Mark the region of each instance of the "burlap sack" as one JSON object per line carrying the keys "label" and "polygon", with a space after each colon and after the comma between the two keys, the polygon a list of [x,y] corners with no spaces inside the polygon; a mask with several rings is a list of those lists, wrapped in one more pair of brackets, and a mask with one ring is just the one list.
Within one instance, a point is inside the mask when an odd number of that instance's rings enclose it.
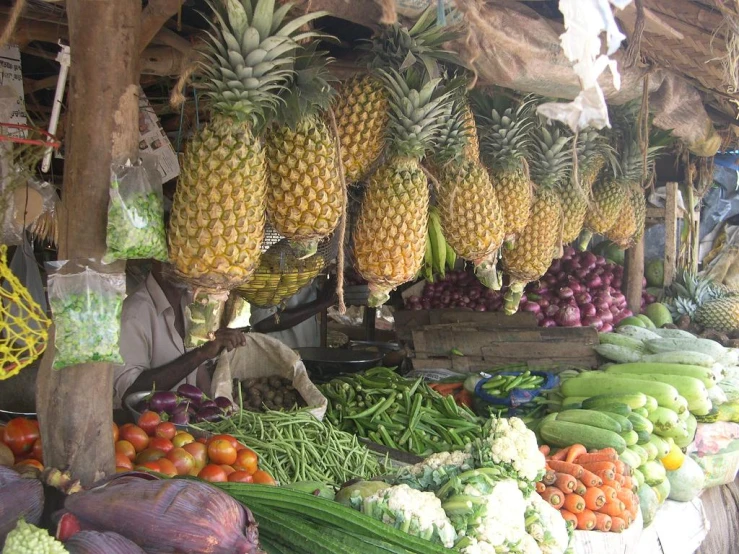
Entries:
{"label": "burlap sack", "polygon": [[222,396],[234,400],[232,394],[234,378],[240,380],[270,376],[277,376],[292,380],[293,387],[298,391],[310,409],[310,413],[321,421],[327,408],[327,400],[310,380],[304,365],[297,353],[276,339],[262,334],[246,334],[246,345],[229,352],[224,352],[219,358],[212,382],[212,397]]}

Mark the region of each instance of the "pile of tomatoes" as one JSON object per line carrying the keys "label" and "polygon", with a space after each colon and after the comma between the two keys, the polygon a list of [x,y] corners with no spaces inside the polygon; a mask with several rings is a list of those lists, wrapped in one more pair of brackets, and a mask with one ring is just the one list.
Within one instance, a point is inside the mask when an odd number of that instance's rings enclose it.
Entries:
{"label": "pile of tomatoes", "polygon": [[163,421],[156,412],[146,411],[141,414],[136,425],[130,423],[114,429],[116,467],[117,471],[146,470],[155,471],[169,476],[184,475],[193,475],[210,482],[240,482],[264,484],[276,484],[270,474],[259,469],[257,454],[230,435],[215,435],[208,438],[195,438],[192,434],[178,429],[171,422]]}
{"label": "pile of tomatoes", "polygon": [[12,454],[12,462],[18,470],[29,466],[43,471],[42,450],[38,421],[19,417],[8,421],[5,425],[0,424],[0,459],[0,463],[9,462]]}

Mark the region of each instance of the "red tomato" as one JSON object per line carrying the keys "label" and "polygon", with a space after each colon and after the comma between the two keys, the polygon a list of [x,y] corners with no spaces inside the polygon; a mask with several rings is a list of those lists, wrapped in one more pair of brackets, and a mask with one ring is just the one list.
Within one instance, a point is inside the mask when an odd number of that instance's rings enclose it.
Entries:
{"label": "red tomato", "polygon": [[195,467],[198,471],[204,467],[208,462],[207,451],[207,447],[203,444],[196,442],[187,444],[182,448],[193,456],[195,463]]}
{"label": "red tomato", "polygon": [[124,426],[120,429],[120,438],[129,442],[134,446],[136,452],[140,452],[147,448],[150,440],[150,438],[143,429],[132,424],[130,427]]}
{"label": "red tomato", "polygon": [[166,456],[166,453],[160,450],[153,448],[148,448],[138,453],[135,460],[137,464],[142,464],[148,462],[156,461]]}
{"label": "red tomato", "polygon": [[136,451],[133,445],[128,441],[124,440],[120,440],[115,443],[115,452],[120,453],[125,456],[131,461],[135,460],[136,455]]}
{"label": "red tomato", "polygon": [[276,485],[275,481],[270,474],[262,470],[257,470],[252,477],[255,484]]}
{"label": "red tomato", "polygon": [[112,424],[113,432],[113,441],[114,443],[118,441],[119,439],[119,428],[116,423],[114,423]]}
{"label": "red tomato", "polygon": [[176,447],[182,447],[185,445],[195,441],[195,439],[190,433],[182,431],[178,431],[174,438],[172,440],[173,445]]}
{"label": "red tomato", "polygon": [[162,422],[157,425],[154,434],[155,436],[165,438],[171,441],[174,437],[177,431],[177,430],[174,424],[170,422]]}
{"label": "red tomato", "polygon": [[40,461],[33,459],[28,459],[21,461],[14,466],[17,468],[23,466],[30,466],[42,471],[44,470],[44,466]]}
{"label": "red tomato", "polygon": [[5,443],[16,456],[23,455],[31,452],[35,442],[40,436],[38,425],[36,422],[23,418],[13,418],[7,424],[5,430]]}
{"label": "red tomato", "polygon": [[32,457],[37,460],[43,463],[43,455],[41,438],[38,438],[34,443],[32,450]]}
{"label": "red tomato", "polygon": [[223,465],[221,464],[229,465],[233,464],[237,458],[237,452],[235,448],[228,440],[219,439],[209,443],[207,450],[210,461],[216,464]]}
{"label": "red tomato", "polygon": [[258,456],[254,451],[248,448],[244,448],[237,453],[237,459],[233,465],[238,470],[244,471],[251,475],[253,475],[258,469]]}
{"label": "red tomato", "polygon": [[236,471],[233,467],[229,465],[222,464],[219,466],[223,469],[227,476]]}
{"label": "red tomato", "polygon": [[151,448],[155,448],[163,451],[166,453],[173,449],[174,447],[173,443],[169,440],[161,437],[153,437],[150,441],[148,447]]}
{"label": "red tomato", "polygon": [[140,469],[153,471],[157,472],[162,473],[162,469],[158,462],[154,461],[148,461],[134,468],[138,470]]}
{"label": "red tomato", "polygon": [[162,458],[156,461],[160,466],[162,473],[170,477],[175,477],[173,476],[179,475],[175,465],[171,461],[166,458]]}
{"label": "red tomato", "polygon": [[132,462],[126,455],[122,453],[117,451],[115,454],[116,468],[124,468],[128,470],[132,470],[133,466]]}
{"label": "red tomato", "polygon": [[252,475],[244,471],[236,471],[228,475],[228,482],[252,483],[253,479]]}
{"label": "red tomato", "polygon": [[167,454],[166,458],[175,466],[178,475],[187,475],[191,473],[195,466],[195,458],[183,448],[179,447],[175,447]]}
{"label": "red tomato", "polygon": [[137,425],[145,431],[149,436],[153,436],[157,426],[161,423],[161,418],[159,414],[153,411],[147,410],[142,413],[139,417],[137,421]]}
{"label": "red tomato", "polygon": [[230,443],[235,450],[238,449],[239,444],[237,440],[233,436],[226,434],[220,434],[212,436],[208,439],[206,444],[209,445],[214,442],[220,440],[224,440]]}
{"label": "red tomato", "polygon": [[211,482],[227,482],[227,476],[224,470],[220,466],[213,464],[208,464],[199,472],[197,476],[201,479]]}

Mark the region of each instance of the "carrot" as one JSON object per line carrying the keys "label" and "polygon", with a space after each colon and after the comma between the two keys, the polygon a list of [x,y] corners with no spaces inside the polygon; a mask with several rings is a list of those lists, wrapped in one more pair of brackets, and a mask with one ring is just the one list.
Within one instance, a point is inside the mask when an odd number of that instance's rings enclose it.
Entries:
{"label": "carrot", "polygon": [[616,474],[616,467],[614,463],[609,461],[605,461],[603,462],[578,462],[583,468],[587,470],[595,473],[599,471],[608,470]]}
{"label": "carrot", "polygon": [[606,514],[600,513],[595,513],[596,522],[595,525],[595,530],[600,531],[607,532],[611,530],[612,520],[610,516]]}
{"label": "carrot", "polygon": [[546,487],[544,492],[540,494],[544,500],[548,502],[554,507],[558,509],[562,507],[565,497],[564,493],[559,489],[555,487]]}
{"label": "carrot", "polygon": [[595,474],[587,470],[583,470],[582,474],[579,477],[584,484],[589,487],[593,487],[593,486],[597,487],[602,486],[603,482],[602,478]]}
{"label": "carrot", "polygon": [[453,393],[463,388],[463,383],[432,383],[430,387],[443,395],[448,395]]}
{"label": "carrot", "polygon": [[582,496],[586,494],[587,488],[580,480],[576,480],[576,486],[573,492],[577,494]]}
{"label": "carrot", "polygon": [[613,448],[607,448],[599,451],[595,451],[587,454],[583,454],[577,458],[576,462],[581,464],[608,461],[613,462],[618,460],[618,454]]}
{"label": "carrot", "polygon": [[617,493],[617,499],[624,503],[627,510],[631,508],[631,506],[635,503],[634,494],[631,490],[623,489]]}
{"label": "carrot", "polygon": [[581,444],[574,444],[570,446],[569,450],[565,459],[566,462],[571,463],[575,462],[576,459],[580,456],[587,453],[586,447]]}
{"label": "carrot", "polygon": [[587,508],[595,511],[601,508],[606,502],[606,497],[603,491],[597,487],[593,487],[588,489],[583,498],[584,498]]}
{"label": "carrot", "polygon": [[619,482],[614,480],[607,480],[603,481],[603,486],[608,486],[616,490],[616,492],[620,491],[623,488]]}
{"label": "carrot", "polygon": [[538,482],[535,484],[535,488],[536,492],[540,493],[540,494],[544,492],[546,488],[546,485],[542,482]]}
{"label": "carrot", "polygon": [[569,451],[569,446],[558,451],[554,454],[550,456],[550,461],[564,461]]}
{"label": "carrot", "polygon": [[627,475],[631,475],[631,468],[627,464],[620,460],[616,460],[612,462],[614,464],[616,473],[622,475],[626,476]]}
{"label": "carrot", "polygon": [[548,468],[542,480],[543,483],[548,486],[554,484],[556,480],[556,474],[553,470],[549,469]]}
{"label": "carrot", "polygon": [[566,522],[569,527],[570,525],[573,529],[577,527],[578,520],[576,515],[569,511],[561,508],[560,513]]}
{"label": "carrot", "polygon": [[581,513],[576,515],[577,519],[577,529],[582,530],[591,530],[594,528],[596,521],[596,517],[593,511],[586,509]]}
{"label": "carrot", "polygon": [[586,507],[585,500],[581,496],[574,494],[570,494],[565,497],[563,508],[564,508],[577,515],[587,508]]}
{"label": "carrot", "polygon": [[622,476],[623,482],[622,484],[623,488],[630,490],[634,490],[635,488],[635,484],[633,478],[628,476]]}
{"label": "carrot", "polygon": [[626,529],[626,523],[621,517],[615,516],[611,516],[612,524],[611,531],[613,532],[620,533]]}
{"label": "carrot", "polygon": [[556,478],[554,485],[565,493],[569,493],[574,491],[576,487],[577,479],[571,475],[564,473],[555,473]]}
{"label": "carrot", "polygon": [[614,516],[621,517],[625,509],[624,503],[619,500],[613,501],[608,501],[598,510],[602,513],[604,513],[613,517]]}
{"label": "carrot", "polygon": [[551,448],[547,445],[543,445],[539,447],[539,450],[545,457],[549,455],[551,451]]}
{"label": "carrot", "polygon": [[616,474],[614,470],[603,469],[605,470],[592,471],[596,475],[602,480],[613,480],[620,481]]}
{"label": "carrot", "polygon": [[566,473],[573,476],[573,477],[580,478],[585,470],[581,466],[573,463],[551,459],[549,462],[549,465],[554,471],[562,473]]}
{"label": "carrot", "polygon": [[459,404],[467,407],[472,408],[474,401],[474,395],[467,390],[463,388],[455,394],[455,401]]}
{"label": "carrot", "polygon": [[612,501],[617,499],[617,495],[618,491],[614,488],[606,484],[599,488],[601,489],[605,496],[606,501],[610,500]]}

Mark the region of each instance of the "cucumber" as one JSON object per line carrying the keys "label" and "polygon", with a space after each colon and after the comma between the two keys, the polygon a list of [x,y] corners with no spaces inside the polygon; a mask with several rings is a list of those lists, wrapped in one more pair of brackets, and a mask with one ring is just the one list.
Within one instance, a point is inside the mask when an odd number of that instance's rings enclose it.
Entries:
{"label": "cucumber", "polygon": [[640,446],[636,445],[628,446],[628,449],[636,454],[640,459],[642,464],[648,460],[648,452]]}
{"label": "cucumber", "polygon": [[567,401],[563,403],[560,411],[565,411],[575,409],[579,409],[583,408],[581,402],[577,402]]}
{"label": "cucumber", "polygon": [[638,445],[642,447],[648,454],[648,461],[656,460],[658,454],[657,447],[652,443],[648,441],[642,444],[638,443]]}
{"label": "cucumber", "polygon": [[676,406],[679,394],[675,388],[664,383],[629,379],[622,375],[613,375],[607,374],[597,379],[576,377],[566,380],[561,386],[562,393],[566,396],[592,396],[598,394],[637,393],[643,393],[654,397],[660,406],[669,407]]}
{"label": "cucumber", "polygon": [[628,348],[633,351],[642,352],[644,350],[642,341],[619,333],[599,333],[599,343],[602,345],[613,345]]}
{"label": "cucumber", "polygon": [[644,476],[641,472],[641,471],[636,468],[632,468],[632,478],[636,481],[638,488],[641,488],[644,484],[645,483]]}
{"label": "cucumber", "polygon": [[656,435],[652,435],[650,442],[656,448],[657,452],[656,459],[660,460],[668,455],[671,449],[671,445],[666,441],[660,437]]}
{"label": "cucumber", "polygon": [[650,434],[653,432],[653,424],[648,418],[634,412],[633,412],[627,416],[629,420],[632,424],[634,430],[638,432],[641,431],[645,431]]}
{"label": "cucumber", "polygon": [[556,420],[587,425],[610,431],[617,433],[621,433],[622,429],[621,425],[613,418],[606,414],[600,412],[588,410],[575,410],[562,411],[558,414]]}
{"label": "cucumber", "polygon": [[670,363],[654,363],[641,362],[637,363],[615,364],[610,366],[605,373],[635,374],[640,375],[648,374],[655,375],[670,375],[690,377],[697,379],[703,382],[704,386],[709,388],[715,385],[716,381],[712,369],[693,365]]}
{"label": "cucumber", "polygon": [[619,434],[622,437],[629,448],[636,446],[638,442],[639,438],[638,434],[632,430],[630,431],[623,431]]}
{"label": "cucumber", "polygon": [[589,409],[601,412],[608,412],[609,415],[616,414],[623,416],[627,416],[631,413],[631,409],[628,405],[619,403],[614,403],[610,404],[602,404],[595,407],[584,408]]}
{"label": "cucumber", "polygon": [[661,463],[653,461],[647,461],[638,468],[640,472],[644,475],[645,483],[650,486],[657,486],[666,480],[666,471],[664,467]]}
{"label": "cucumber", "polygon": [[610,344],[601,344],[593,347],[594,350],[602,357],[608,360],[620,363],[627,363],[638,362],[642,357],[642,353],[626,347]]}
{"label": "cucumber", "polygon": [[646,449],[648,445],[651,445],[650,440],[652,436],[650,432],[644,431],[634,431],[637,433],[638,439],[636,444],[645,448]]}
{"label": "cucumber", "polygon": [[629,449],[625,449],[623,452],[619,453],[619,459],[630,466],[632,470],[637,468],[641,465],[641,461],[640,457],[636,453]]}
{"label": "cucumber", "polygon": [[697,366],[710,368],[717,362],[710,356],[701,352],[687,351],[671,351],[642,355],[641,361],[648,363],[657,363],[680,364]]}
{"label": "cucumber", "polygon": [[[656,494],[658,498],[660,505],[663,504],[668,497],[671,489],[670,482],[666,477],[663,481],[651,487]],[[646,475],[645,480],[646,482]]]}
{"label": "cucumber", "polygon": [[632,409],[632,413],[635,413],[643,417],[647,417],[647,416],[649,412],[645,407],[641,408],[637,408],[633,410]]}
{"label": "cucumber", "polygon": [[675,444],[679,447],[683,449],[692,443],[695,437],[697,426],[697,421],[695,417],[690,413],[686,422],[685,423],[687,430],[687,434],[682,437],[675,438]]}
{"label": "cucumber", "polygon": [[646,395],[646,403],[644,407],[647,411],[649,413],[653,412],[658,406],[658,404],[657,399],[652,396],[648,395]]}
{"label": "cucumber", "polygon": [[678,329],[669,329],[659,328],[651,331],[663,338],[672,338],[693,339],[698,338],[690,332]]}
{"label": "cucumber", "polygon": [[586,425],[564,421],[555,420],[543,421],[538,431],[545,443],[551,446],[566,447],[578,443],[589,449],[601,449],[610,447],[615,449],[620,455],[627,447],[622,437],[614,432]]}
{"label": "cucumber", "polygon": [[655,340],[660,340],[661,338],[659,335],[648,329],[630,325],[625,325],[616,329],[617,334],[621,334],[640,341]]}
{"label": "cucumber", "polygon": [[625,416],[618,413],[614,413],[607,409],[600,409],[596,411],[604,413],[616,421],[621,427],[621,432],[628,432],[633,430],[633,425],[629,419]]}
{"label": "cucumber", "polygon": [[654,433],[662,437],[670,436],[669,433],[673,433],[680,423],[677,413],[665,407],[658,407],[655,411],[649,414],[648,419],[653,423],[654,429]]}
{"label": "cucumber", "polygon": [[687,408],[691,411],[703,411],[707,406],[710,412],[710,402],[708,396],[708,392],[703,384],[699,379],[678,375],[646,374],[629,374],[629,378],[636,378],[647,381],[656,381],[666,383],[676,388],[681,396],[685,398],[687,402]]}
{"label": "cucumber", "polygon": [[670,351],[691,351],[700,352],[708,355],[717,360],[726,355],[726,349],[717,342],[707,339],[696,338],[690,339],[665,339],[660,337],[658,340],[651,339],[644,342],[646,348],[649,352],[656,353]]}
{"label": "cucumber", "polygon": [[647,401],[645,395],[639,392],[631,394],[601,394],[588,398],[582,402],[585,408],[591,408],[598,409],[600,406],[618,404],[622,404],[627,405],[630,409],[639,408],[645,406]]}
{"label": "cucumber", "polygon": [[652,330],[656,329],[656,327],[654,323],[649,317],[644,314],[639,314],[634,317],[636,317],[642,321],[645,325],[647,329]]}

